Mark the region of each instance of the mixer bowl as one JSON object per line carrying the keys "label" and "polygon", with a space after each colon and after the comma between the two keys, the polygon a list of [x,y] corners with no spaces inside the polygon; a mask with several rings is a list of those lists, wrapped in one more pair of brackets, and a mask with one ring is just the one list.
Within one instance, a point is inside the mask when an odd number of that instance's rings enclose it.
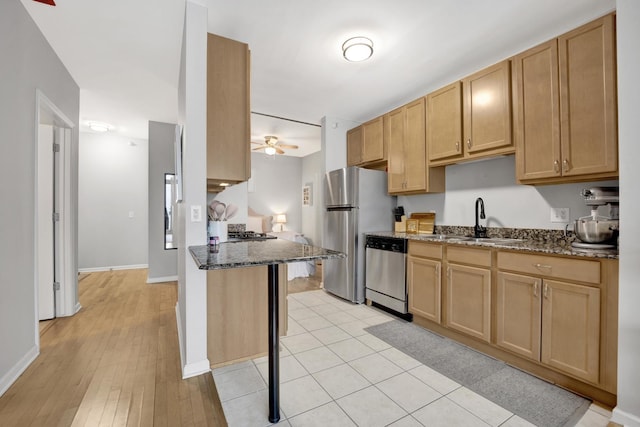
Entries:
{"label": "mixer bowl", "polygon": [[601,243],[606,242],[614,238],[618,228],[618,221],[603,219],[582,218],[575,220],[574,228],[575,233],[579,240],[586,243]]}

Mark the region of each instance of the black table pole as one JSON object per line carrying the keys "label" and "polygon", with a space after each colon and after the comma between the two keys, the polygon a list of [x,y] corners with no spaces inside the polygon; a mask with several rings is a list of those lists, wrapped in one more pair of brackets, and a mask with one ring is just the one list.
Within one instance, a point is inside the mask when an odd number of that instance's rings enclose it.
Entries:
{"label": "black table pole", "polygon": [[268,353],[269,372],[269,422],[276,423],[280,420],[279,401],[279,305],[278,264],[268,264],[268,326],[269,330],[268,335],[269,355]]}

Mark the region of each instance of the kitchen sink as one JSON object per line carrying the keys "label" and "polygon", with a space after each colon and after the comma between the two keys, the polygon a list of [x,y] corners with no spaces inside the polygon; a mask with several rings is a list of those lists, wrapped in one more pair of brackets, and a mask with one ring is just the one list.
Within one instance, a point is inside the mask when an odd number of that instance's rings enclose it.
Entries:
{"label": "kitchen sink", "polygon": [[465,237],[461,237],[455,240],[461,241],[478,243],[482,243],[488,245],[511,245],[520,243],[524,242],[524,239],[506,238],[483,238]]}
{"label": "kitchen sink", "polygon": [[466,239],[466,237],[464,236],[455,235],[439,234],[430,234],[426,235],[421,236],[431,240],[443,241],[450,240],[457,240]]}

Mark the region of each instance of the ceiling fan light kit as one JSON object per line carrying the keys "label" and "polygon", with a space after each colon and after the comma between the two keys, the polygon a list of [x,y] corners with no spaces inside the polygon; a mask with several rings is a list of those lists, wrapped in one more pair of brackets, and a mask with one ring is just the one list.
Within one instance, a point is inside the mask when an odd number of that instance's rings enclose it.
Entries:
{"label": "ceiling fan light kit", "polygon": [[369,38],[361,36],[353,37],[345,41],[342,46],[343,55],[345,59],[351,62],[360,62],[369,59],[373,53],[373,42]]}
{"label": "ceiling fan light kit", "polygon": [[285,151],[283,151],[283,148],[290,149],[298,149],[297,145],[280,144],[276,136],[265,136],[265,144],[260,146],[253,149],[253,151],[262,150],[268,155],[281,154],[285,154]]}

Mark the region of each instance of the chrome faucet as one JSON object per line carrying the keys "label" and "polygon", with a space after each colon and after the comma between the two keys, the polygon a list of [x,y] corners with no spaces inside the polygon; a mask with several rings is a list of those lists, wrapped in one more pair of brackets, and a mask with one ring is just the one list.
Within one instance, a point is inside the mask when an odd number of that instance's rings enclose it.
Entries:
{"label": "chrome faucet", "polygon": [[475,215],[474,238],[486,238],[487,236],[486,227],[480,226],[479,223],[479,219],[485,219],[484,202],[482,198],[477,198],[475,202]]}

